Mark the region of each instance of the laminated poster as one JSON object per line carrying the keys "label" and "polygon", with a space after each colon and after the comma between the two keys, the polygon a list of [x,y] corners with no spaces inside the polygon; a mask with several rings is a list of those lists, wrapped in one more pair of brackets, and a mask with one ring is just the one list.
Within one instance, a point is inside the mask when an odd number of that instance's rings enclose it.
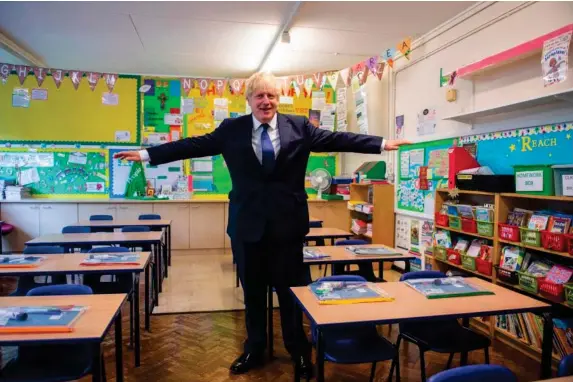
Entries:
{"label": "laminated poster", "polygon": [[542,73],[544,86],[549,86],[553,84],[563,82],[567,78],[568,64],[568,52],[572,34],[572,32],[568,32],[544,42],[542,60]]}

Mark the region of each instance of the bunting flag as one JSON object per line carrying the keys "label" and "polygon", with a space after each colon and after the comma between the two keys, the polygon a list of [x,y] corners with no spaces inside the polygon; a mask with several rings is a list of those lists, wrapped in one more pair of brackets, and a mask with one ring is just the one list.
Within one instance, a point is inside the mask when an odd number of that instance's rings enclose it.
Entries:
{"label": "bunting flag", "polygon": [[411,39],[412,38],[408,37],[401,41],[397,44],[397,48],[408,60],[411,49]]}
{"label": "bunting flag", "polygon": [[68,72],[71,81],[74,86],[75,90],[77,90],[81,82],[81,80],[83,76],[83,72],[79,71],[69,71],[69,74]]}
{"label": "bunting flag", "polygon": [[350,86],[351,76],[351,69],[349,68],[345,68],[340,71],[340,76],[345,86]]}
{"label": "bunting flag", "polygon": [[218,96],[223,96],[225,89],[227,85],[228,80],[226,79],[216,79],[218,80],[214,80],[215,84],[215,90]]}
{"label": "bunting flag", "polygon": [[367,68],[369,72],[376,76],[378,75],[378,56],[374,56],[364,61],[364,63]]}
{"label": "bunting flag", "polygon": [[339,71],[335,71],[328,74],[327,77],[328,82],[333,89],[337,89],[340,76],[340,72]]}
{"label": "bunting flag", "polygon": [[382,61],[377,64],[376,75],[380,81],[382,78],[386,63]]}
{"label": "bunting flag", "polygon": [[15,69],[18,77],[19,79],[20,85],[23,85],[26,78],[30,69],[28,66],[24,65],[15,65]]}
{"label": "bunting flag", "polygon": [[118,78],[118,76],[117,74],[113,74],[107,73],[103,75],[104,79],[109,91],[109,93],[113,93],[114,88]]}
{"label": "bunting flag", "polygon": [[60,69],[51,69],[51,71],[52,77],[57,88],[59,89],[60,86],[64,77],[65,77],[66,72]]}
{"label": "bunting flag", "polygon": [[186,97],[188,96],[191,89],[193,88],[194,80],[193,78],[181,78],[181,82],[185,98]]}
{"label": "bunting flag", "polygon": [[313,79],[314,83],[318,88],[322,90],[326,82],[326,77],[324,73],[323,72],[320,72],[313,74]]}
{"label": "bunting flag", "polygon": [[281,95],[287,95],[288,92],[290,87],[290,84],[287,77],[280,77],[276,79],[276,86],[279,91]]}
{"label": "bunting flag", "polygon": [[232,79],[228,82],[230,91],[233,95],[243,94],[243,88],[245,81],[244,79],[239,79],[236,78]]}
{"label": "bunting flag", "polygon": [[202,78],[197,80],[198,81],[198,85],[200,92],[201,96],[205,96],[207,92],[209,89],[211,82],[211,80],[206,78]]}
{"label": "bunting flag", "polygon": [[13,65],[9,64],[2,64],[4,63],[0,64],[0,76],[3,84],[7,83],[7,79],[10,74],[12,70]]}
{"label": "bunting flag", "polygon": [[38,87],[41,87],[44,81],[48,70],[40,67],[41,68],[33,68],[33,71],[37,81]]}
{"label": "bunting flag", "polygon": [[351,70],[352,76],[353,77],[357,77],[360,85],[363,85],[366,81],[366,80],[368,73],[368,69],[364,62],[360,62],[352,66]]}
{"label": "bunting flag", "polygon": [[307,97],[311,94],[314,83],[313,76],[311,75],[305,75],[304,78],[305,78],[304,83],[305,97]]}
{"label": "bunting flag", "polygon": [[94,91],[96,86],[99,81],[101,77],[101,75],[100,73],[90,72],[87,74],[88,85],[89,84],[91,90]]}

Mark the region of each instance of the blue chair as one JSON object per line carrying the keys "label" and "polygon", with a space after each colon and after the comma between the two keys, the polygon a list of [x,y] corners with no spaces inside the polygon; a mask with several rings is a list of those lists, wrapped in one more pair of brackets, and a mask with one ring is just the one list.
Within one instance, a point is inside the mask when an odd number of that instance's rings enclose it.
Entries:
{"label": "blue chair", "polygon": [[[19,347],[17,358],[8,362],[1,372],[0,379],[5,382],[60,382],[80,379],[85,376],[92,373],[92,365],[93,353],[90,344],[67,344],[65,345],[27,345]],[[28,292],[26,296],[59,295],[80,295],[91,294],[91,290],[87,287],[80,285],[51,285],[32,289]],[[105,372],[103,356],[101,357],[101,365],[105,381]]]}
{"label": "blue chair", "polygon": [[[321,330],[323,334],[324,354],[325,360],[329,362],[344,364],[351,364],[372,363],[371,367],[370,382],[374,381],[377,362],[392,360],[392,367],[397,366],[396,380],[400,381],[399,366],[399,359],[398,348],[385,338],[379,335],[375,324],[364,324],[359,326],[326,328]],[[318,282],[325,281],[365,282],[367,280],[362,277],[351,275],[342,275],[340,276],[330,276],[319,279]],[[316,345],[317,339],[317,332],[313,324],[311,327],[313,345]]]}
{"label": "blue chair", "polygon": [[[150,227],[148,226],[125,226],[121,228],[121,232],[150,232]],[[129,245],[130,248],[134,250],[137,248],[141,248],[142,251],[151,251],[151,245],[146,243],[134,243],[133,245]]]}
{"label": "blue chair", "polygon": [[573,376],[573,354],[572,354],[565,356],[560,362],[560,363],[558,367],[557,375],[558,377]]}
{"label": "blue chair", "polygon": [[[110,215],[103,215],[97,214],[95,215],[91,215],[89,219],[91,221],[112,221],[114,216]],[[114,228],[102,227],[92,227],[90,232],[114,232]]]}
{"label": "blue chair", "polygon": [[[28,291],[34,288],[48,284],[66,284],[67,282],[66,275],[55,275],[53,276],[19,276],[17,284],[17,289],[9,295],[14,296],[25,296]],[[22,253],[33,255],[41,254],[45,255],[54,254],[64,254],[66,250],[62,247],[56,246],[27,246]]]}
{"label": "blue chair", "polygon": [[[161,220],[161,216],[158,214],[143,214],[139,216],[139,220]],[[151,227],[151,231],[162,231],[163,228],[161,227]]]}
{"label": "blue chair", "polygon": [[428,380],[428,382],[481,382],[485,381],[490,382],[517,382],[518,380],[515,374],[511,370],[504,366],[498,365],[469,365],[443,371],[431,376]]}
{"label": "blue chair", "polygon": [[[489,346],[492,344],[489,338],[473,331],[460,325],[456,319],[445,319],[423,322],[411,322],[399,324],[400,330],[397,341],[398,349],[402,339],[418,346],[420,355],[421,380],[426,381],[424,352],[431,351],[442,353],[449,353],[449,358],[446,367],[449,369],[455,353],[461,353],[475,350],[484,349],[485,355],[485,363],[489,365]],[[443,278],[447,277],[444,273],[437,271],[418,271],[403,274],[399,281],[426,278]],[[392,368],[389,375],[392,376],[393,370]]]}
{"label": "blue chair", "polygon": [[[358,275],[365,278],[368,281],[373,282],[377,281],[373,268],[372,263],[358,263],[359,271],[349,271],[349,265],[341,264],[333,264],[332,271],[333,275],[340,275],[344,274],[351,275]],[[370,244],[368,241],[356,239],[351,239],[347,240],[340,240],[335,243],[336,246],[365,245]]]}
{"label": "blue chair", "polygon": [[[77,234],[90,233],[91,231],[90,227],[86,226],[66,226],[62,228],[62,233],[65,234]],[[91,245],[81,245],[76,248],[80,248],[80,252],[85,252],[89,251],[92,247]],[[65,246],[66,252],[74,252],[74,251],[76,247],[73,247]]]}

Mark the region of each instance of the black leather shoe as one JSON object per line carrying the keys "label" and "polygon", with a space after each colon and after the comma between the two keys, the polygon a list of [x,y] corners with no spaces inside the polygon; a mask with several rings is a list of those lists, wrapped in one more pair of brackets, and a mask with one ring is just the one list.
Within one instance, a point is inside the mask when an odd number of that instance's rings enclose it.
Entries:
{"label": "black leather shoe", "polygon": [[301,378],[310,379],[313,377],[313,365],[310,359],[310,357],[306,356],[300,356],[295,359],[295,361],[299,368]]}
{"label": "black leather shoe", "polygon": [[259,353],[251,353],[245,352],[238,357],[233,363],[230,368],[230,371],[234,374],[242,374],[247,372],[254,368],[264,365],[264,356]]}

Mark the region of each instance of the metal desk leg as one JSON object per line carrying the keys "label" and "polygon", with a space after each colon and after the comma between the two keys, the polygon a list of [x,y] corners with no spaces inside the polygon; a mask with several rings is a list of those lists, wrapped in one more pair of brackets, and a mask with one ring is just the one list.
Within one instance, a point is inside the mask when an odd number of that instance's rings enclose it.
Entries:
{"label": "metal desk leg", "polygon": [[316,358],[317,372],[317,382],[324,382],[324,339],[322,331],[320,327],[316,327],[317,335],[317,341],[316,354],[317,360]]}
{"label": "metal desk leg", "polygon": [[121,308],[115,318],[115,340],[116,362],[116,381],[123,382],[123,359],[122,336],[122,319]]}
{"label": "metal desk leg", "polygon": [[158,243],[155,243],[154,248],[155,248],[156,270],[155,274],[156,280],[156,300],[158,303],[158,294],[162,292],[162,261],[161,256],[162,258],[161,247],[161,243],[157,244]]}
{"label": "metal desk leg", "polygon": [[164,277],[167,278],[168,276],[168,259],[167,242],[161,244],[161,245],[163,252],[164,274]]}
{"label": "metal desk leg", "polygon": [[405,272],[407,273],[411,271],[411,266],[410,261],[409,259],[405,261]]}
{"label": "metal desk leg", "polygon": [[145,291],[144,289],[145,299],[144,303],[145,309],[145,328],[149,333],[150,329],[150,292],[149,287],[150,289],[149,280],[149,271],[150,265],[149,262],[145,268],[144,279],[144,285]]}
{"label": "metal desk leg", "polygon": [[547,379],[551,377],[552,350],[553,338],[553,321],[551,312],[543,314],[544,321],[543,332],[542,350],[541,363],[541,379]]}
{"label": "metal desk leg", "polygon": [[101,342],[97,342],[92,345],[92,382],[101,382],[103,379],[103,373],[102,366],[103,360],[101,352]]}
{"label": "metal desk leg", "polygon": [[133,298],[134,308],[133,315],[134,313],[135,343],[135,366],[138,367],[140,366],[140,311],[139,307],[140,295],[139,289],[140,285],[140,274],[135,272],[134,277],[134,296]]}
{"label": "metal desk leg", "polygon": [[273,315],[273,294],[272,285],[268,284],[268,291],[267,295],[268,297],[267,307],[268,319],[267,325],[268,341],[268,346],[269,360],[272,360],[274,356],[274,338]]}
{"label": "metal desk leg", "polygon": [[385,280],[383,278],[384,267],[384,263],[383,261],[379,261],[378,263],[379,269],[379,278],[381,281]]}
{"label": "metal desk leg", "polygon": [[168,266],[171,266],[171,249],[172,251],[171,242],[171,225],[167,226],[167,234],[168,252]]}
{"label": "metal desk leg", "polygon": [[[460,363],[462,367],[463,366],[467,365],[468,353],[467,351],[461,353]],[[462,326],[466,328],[470,327],[469,326],[469,317],[468,319],[467,317],[462,319]]]}

